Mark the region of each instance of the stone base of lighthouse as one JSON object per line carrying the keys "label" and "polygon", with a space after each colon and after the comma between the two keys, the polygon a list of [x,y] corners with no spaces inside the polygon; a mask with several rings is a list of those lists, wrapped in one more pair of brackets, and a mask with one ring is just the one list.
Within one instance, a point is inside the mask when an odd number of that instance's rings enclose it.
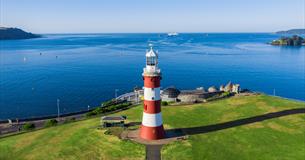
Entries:
{"label": "stone base of lighthouse", "polygon": [[147,140],[156,140],[165,138],[165,132],[163,126],[163,125],[156,127],[150,127],[142,125],[141,124],[140,133],[140,137]]}

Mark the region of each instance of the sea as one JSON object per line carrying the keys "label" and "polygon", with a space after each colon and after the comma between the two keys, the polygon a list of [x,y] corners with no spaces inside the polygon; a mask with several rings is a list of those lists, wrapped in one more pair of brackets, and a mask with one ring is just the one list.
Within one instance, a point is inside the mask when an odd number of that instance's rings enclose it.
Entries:
{"label": "sea", "polygon": [[217,87],[230,81],[240,84],[241,88],[301,101],[305,101],[305,75],[304,71],[305,57],[305,47],[272,46],[267,43],[282,36],[271,33],[181,33],[177,36],[169,36],[165,33],[133,34],[115,33],[117,34],[43,34],[42,38],[19,40],[0,40],[0,119],[29,118],[50,115],[56,115],[59,107],[60,114],[82,111],[100,106],[102,102],[113,98],[118,95],[133,91],[133,87],[143,87],[142,72],[145,65],[145,53],[151,43],[159,55],[159,64],[162,74],[162,89],[172,86],[182,90],[202,87],[206,89],[211,86]]}

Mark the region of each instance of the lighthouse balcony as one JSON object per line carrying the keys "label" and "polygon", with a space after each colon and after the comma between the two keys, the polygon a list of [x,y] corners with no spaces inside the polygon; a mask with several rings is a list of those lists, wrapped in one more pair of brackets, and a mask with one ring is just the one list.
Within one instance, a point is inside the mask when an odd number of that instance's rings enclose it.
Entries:
{"label": "lighthouse balcony", "polygon": [[159,69],[153,68],[155,69],[149,68],[144,68],[143,71],[143,76],[160,76],[161,74],[161,70]]}

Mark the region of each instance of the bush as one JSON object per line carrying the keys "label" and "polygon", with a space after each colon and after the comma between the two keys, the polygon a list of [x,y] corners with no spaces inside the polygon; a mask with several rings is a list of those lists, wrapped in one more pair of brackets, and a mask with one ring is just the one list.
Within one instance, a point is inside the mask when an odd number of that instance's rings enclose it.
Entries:
{"label": "bush", "polygon": [[112,135],[111,131],[109,130],[107,130],[103,133],[106,135]]}
{"label": "bush", "polygon": [[35,129],[35,124],[33,123],[26,123],[22,126],[22,130],[28,131],[26,130],[31,130]]}
{"label": "bush", "polygon": [[56,126],[58,122],[56,119],[51,119],[45,122],[45,127],[47,127]]}
{"label": "bush", "polygon": [[102,108],[100,107],[96,108],[91,112],[93,112],[97,114],[102,113]]}
{"label": "bush", "polygon": [[225,97],[230,95],[232,93],[228,92],[223,92],[221,96]]}
{"label": "bush", "polygon": [[126,108],[132,104],[129,102],[124,102],[126,103],[122,103],[114,105],[107,106],[101,107],[96,108],[90,112],[86,113],[87,118],[88,117],[96,115],[103,113],[109,112],[117,110]]}
{"label": "bush", "polygon": [[99,108],[96,108],[93,110],[87,113],[86,114],[87,117],[93,116],[98,114],[103,113],[103,111],[101,107],[97,107]]}
{"label": "bush", "polygon": [[86,113],[86,117],[88,117],[96,115],[97,114],[93,111]]}
{"label": "bush", "polygon": [[168,104],[168,102],[166,101],[162,101],[161,104],[163,106],[167,106]]}
{"label": "bush", "polygon": [[101,105],[103,107],[105,107],[115,104],[115,99],[111,99],[111,100],[103,102]]}
{"label": "bush", "polygon": [[112,105],[107,107],[103,107],[102,109],[102,113],[109,112],[117,110],[126,108],[132,104],[129,102],[125,102],[127,103],[116,104],[118,105]]}
{"label": "bush", "polygon": [[75,121],[77,119],[74,117],[70,117],[72,118],[66,118],[64,122],[65,123],[67,123]]}

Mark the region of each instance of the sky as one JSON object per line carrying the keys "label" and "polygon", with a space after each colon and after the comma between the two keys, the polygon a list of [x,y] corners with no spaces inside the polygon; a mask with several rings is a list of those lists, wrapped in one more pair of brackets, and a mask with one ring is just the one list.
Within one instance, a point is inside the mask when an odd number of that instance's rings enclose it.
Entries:
{"label": "sky", "polygon": [[114,33],[118,32],[122,33],[138,33],[143,32],[147,33],[156,32],[272,32],[296,28],[305,28],[305,0],[0,0],[0,26],[9,27],[17,27],[35,33]]}

